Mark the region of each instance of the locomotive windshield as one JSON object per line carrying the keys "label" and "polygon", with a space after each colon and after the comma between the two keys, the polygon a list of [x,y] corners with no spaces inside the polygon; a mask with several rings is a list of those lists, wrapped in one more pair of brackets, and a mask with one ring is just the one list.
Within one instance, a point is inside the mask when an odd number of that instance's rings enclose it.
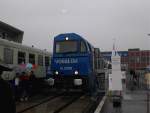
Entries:
{"label": "locomotive windshield", "polygon": [[68,41],[69,40],[65,41],[62,41],[56,42],[56,51],[55,49],[56,53],[68,53],[77,52],[77,41],[70,41],[72,40]]}

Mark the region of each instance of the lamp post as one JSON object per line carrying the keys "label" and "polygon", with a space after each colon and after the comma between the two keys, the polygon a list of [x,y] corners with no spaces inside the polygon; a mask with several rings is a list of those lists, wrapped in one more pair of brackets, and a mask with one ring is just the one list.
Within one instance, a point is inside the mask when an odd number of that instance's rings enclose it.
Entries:
{"label": "lamp post", "polygon": [[[150,50],[148,50],[148,55],[149,59],[148,66],[148,74],[147,72],[146,77],[147,91],[147,113],[149,113],[149,97],[150,83]],[[150,36],[150,34],[146,34],[149,36]]]}
{"label": "lamp post", "polygon": [[[147,88],[147,113],[149,113],[149,90],[150,86],[149,88],[150,84],[150,74],[148,71],[148,74],[147,72],[145,76]],[[149,71],[149,69],[147,70]]]}

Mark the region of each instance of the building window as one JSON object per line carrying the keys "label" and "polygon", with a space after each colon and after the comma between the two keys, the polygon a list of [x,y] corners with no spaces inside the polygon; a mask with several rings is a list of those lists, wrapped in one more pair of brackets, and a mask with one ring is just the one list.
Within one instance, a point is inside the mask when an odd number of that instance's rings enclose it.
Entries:
{"label": "building window", "polygon": [[38,55],[38,65],[44,66],[43,65],[43,56],[42,55]]}
{"label": "building window", "polygon": [[50,66],[50,58],[46,56],[45,57],[45,66]]}
{"label": "building window", "polygon": [[136,59],[136,63],[140,63],[140,57],[137,56]]}
{"label": "building window", "polygon": [[34,64],[35,64],[35,55],[33,54],[29,54],[29,63]]}
{"label": "building window", "polygon": [[8,36],[8,34],[4,32],[2,34],[2,39],[6,39]]}
{"label": "building window", "polygon": [[13,64],[13,50],[8,48],[4,48],[4,62],[7,64]]}
{"label": "building window", "polygon": [[147,64],[149,64],[150,63],[149,59],[150,60],[149,56],[148,58],[147,56]]}
{"label": "building window", "polygon": [[141,62],[144,63],[148,62],[147,61],[147,58],[144,56],[141,57]]}
{"label": "building window", "polygon": [[25,63],[25,60],[26,56],[25,52],[18,52],[18,64]]}
{"label": "building window", "polygon": [[136,62],[135,61],[135,57],[130,57],[129,61],[132,63]]}

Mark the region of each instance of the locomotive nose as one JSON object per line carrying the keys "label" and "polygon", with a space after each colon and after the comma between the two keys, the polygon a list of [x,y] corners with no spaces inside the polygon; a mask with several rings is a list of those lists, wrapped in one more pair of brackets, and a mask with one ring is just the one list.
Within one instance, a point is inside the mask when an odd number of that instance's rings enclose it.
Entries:
{"label": "locomotive nose", "polygon": [[54,63],[53,67],[54,65],[54,71],[53,69],[55,75],[57,72],[57,75],[69,76],[72,75],[78,75],[79,74],[79,70],[78,67],[79,69],[78,59],[76,58],[59,58],[55,59]]}
{"label": "locomotive nose", "polygon": [[56,70],[56,73],[57,71],[60,75],[67,76],[67,75],[70,76],[79,75],[79,70],[77,65],[72,66],[68,66],[60,65],[60,69]]}

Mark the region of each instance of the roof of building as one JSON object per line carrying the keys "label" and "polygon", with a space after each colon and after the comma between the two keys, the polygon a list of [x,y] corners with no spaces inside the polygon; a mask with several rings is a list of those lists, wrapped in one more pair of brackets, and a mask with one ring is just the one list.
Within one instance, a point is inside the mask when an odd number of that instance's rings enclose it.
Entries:
{"label": "roof of building", "polygon": [[12,26],[5,23],[1,21],[0,22],[0,27],[4,29],[9,30],[16,33],[21,34],[25,33],[24,32]]}

